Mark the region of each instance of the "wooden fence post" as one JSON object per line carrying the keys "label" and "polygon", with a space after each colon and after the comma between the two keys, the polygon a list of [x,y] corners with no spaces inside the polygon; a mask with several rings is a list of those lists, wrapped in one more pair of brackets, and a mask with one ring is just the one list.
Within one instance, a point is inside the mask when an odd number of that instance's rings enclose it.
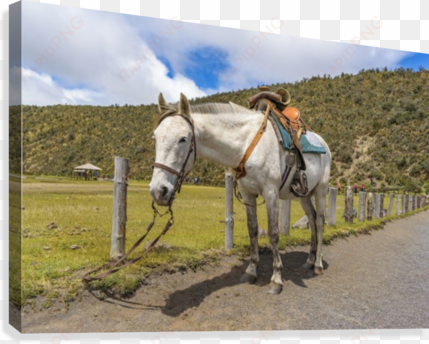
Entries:
{"label": "wooden fence post", "polygon": [[373,194],[370,192],[369,194],[368,192],[368,196],[367,209],[368,209],[367,214],[367,220],[371,221],[373,216],[374,204]]}
{"label": "wooden fence post", "polygon": [[337,189],[334,187],[330,187],[329,190],[329,200],[328,219],[328,226],[335,226],[336,224],[336,207]]}
{"label": "wooden fence post", "polygon": [[366,217],[366,196],[367,196],[366,192],[360,192],[359,195],[359,211],[358,218],[359,216],[359,221],[365,221]]}
{"label": "wooden fence post", "polygon": [[353,194],[352,190],[350,186],[347,186],[346,190],[345,203],[345,221],[351,223],[353,223]]}
{"label": "wooden fence post", "polygon": [[416,210],[417,206],[417,195],[414,195],[413,198],[413,210]]}
{"label": "wooden fence post", "polygon": [[379,218],[383,218],[384,216],[384,193],[381,193],[380,196],[380,206],[379,211],[378,209],[380,216],[379,214]]}
{"label": "wooden fence post", "polygon": [[400,215],[401,213],[401,203],[400,205],[401,196],[398,194],[396,197],[396,215]]}
{"label": "wooden fence post", "polygon": [[394,194],[392,193],[391,192],[390,197],[388,211],[387,216],[392,216],[393,208],[394,198]]}
{"label": "wooden fence post", "polygon": [[408,195],[409,199],[409,212],[413,211],[413,197],[412,195]]}
{"label": "wooden fence post", "polygon": [[409,209],[408,211],[409,205],[409,201],[408,194],[406,194],[404,200],[405,202],[404,213],[408,213]]}
{"label": "wooden fence post", "polygon": [[402,212],[400,213],[405,214],[406,212],[406,196],[404,193],[401,197],[402,203]]}
{"label": "wooden fence post", "polygon": [[376,193],[374,195],[374,210],[373,214],[374,218],[379,219],[380,215],[380,194]]}
{"label": "wooden fence post", "polygon": [[116,260],[119,259],[125,255],[126,228],[127,212],[127,192],[129,168],[127,159],[119,157],[115,157],[114,187],[113,194],[113,217],[112,226],[111,247],[111,251],[110,255],[112,260]]}
{"label": "wooden fence post", "polygon": [[279,230],[280,234],[287,235],[291,234],[290,233],[290,225],[291,205],[291,201],[289,200],[280,200],[280,226]]}
{"label": "wooden fence post", "polygon": [[420,198],[421,200],[420,195],[418,195],[416,201],[416,206],[418,210],[420,207],[420,202],[421,204],[420,200]]}
{"label": "wooden fence post", "polygon": [[233,248],[233,229],[234,225],[233,208],[233,177],[231,173],[225,173],[225,192],[226,208],[225,231],[225,248],[228,250]]}

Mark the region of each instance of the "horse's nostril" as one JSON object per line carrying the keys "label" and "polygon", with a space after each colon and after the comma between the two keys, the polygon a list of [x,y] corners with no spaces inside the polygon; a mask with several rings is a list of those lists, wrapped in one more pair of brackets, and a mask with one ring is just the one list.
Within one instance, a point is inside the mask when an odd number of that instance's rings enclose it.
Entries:
{"label": "horse's nostril", "polygon": [[161,197],[165,197],[166,196],[168,192],[168,188],[164,186],[165,187],[161,187]]}

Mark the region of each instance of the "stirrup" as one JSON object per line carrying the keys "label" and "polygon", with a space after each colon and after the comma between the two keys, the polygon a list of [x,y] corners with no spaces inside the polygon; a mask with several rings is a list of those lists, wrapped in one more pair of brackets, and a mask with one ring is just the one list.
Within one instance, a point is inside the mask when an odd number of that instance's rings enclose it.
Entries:
{"label": "stirrup", "polygon": [[308,192],[308,184],[306,175],[304,171],[300,170],[296,171],[293,177],[291,184],[291,190],[293,194],[297,197],[303,197],[307,196]]}

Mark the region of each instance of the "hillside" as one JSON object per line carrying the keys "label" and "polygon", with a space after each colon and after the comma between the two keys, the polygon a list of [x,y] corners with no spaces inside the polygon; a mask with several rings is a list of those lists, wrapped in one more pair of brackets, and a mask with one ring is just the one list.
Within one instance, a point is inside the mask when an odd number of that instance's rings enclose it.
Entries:
{"label": "hillside", "polygon": [[[344,74],[338,77],[315,77],[295,83],[271,85],[272,90],[282,87],[287,88],[292,96],[291,106],[299,108],[306,122],[327,141],[333,154],[331,183],[370,183],[370,179],[376,180],[378,187],[401,188],[412,190],[422,187],[429,179],[429,72],[423,69],[417,72],[401,69],[391,70],[364,70],[356,75]],[[57,106],[44,107],[24,106],[23,113],[24,172],[32,174],[70,175],[74,166],[90,162],[103,168],[102,175],[113,175],[113,156],[129,157],[131,164],[131,178],[150,179],[151,165],[154,160],[154,145],[151,138],[158,112],[156,105],[95,107],[91,106]],[[224,168],[205,161],[199,161],[193,172],[193,176],[199,176],[205,184],[222,185]],[[246,99],[256,92],[256,88],[224,93],[192,100],[192,103],[231,101],[246,106]]]}

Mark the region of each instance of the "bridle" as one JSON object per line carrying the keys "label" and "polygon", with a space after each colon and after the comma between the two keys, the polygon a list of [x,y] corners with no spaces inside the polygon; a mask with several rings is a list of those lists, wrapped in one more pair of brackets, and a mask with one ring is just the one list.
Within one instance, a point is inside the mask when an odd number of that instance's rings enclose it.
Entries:
{"label": "bridle", "polygon": [[176,193],[180,193],[181,187],[186,175],[185,171],[190,157],[193,152],[194,158],[193,164],[195,165],[197,153],[196,140],[195,136],[194,123],[191,117],[186,115],[181,114],[175,111],[169,111],[162,116],[158,122],[156,128],[160,125],[162,121],[168,117],[179,116],[183,118],[190,125],[192,133],[191,143],[185,160],[180,171],[178,171],[164,164],[157,162],[153,163],[152,168],[160,168],[169,172],[177,176],[177,178],[174,189],[173,193],[169,201],[169,207],[174,199]]}

